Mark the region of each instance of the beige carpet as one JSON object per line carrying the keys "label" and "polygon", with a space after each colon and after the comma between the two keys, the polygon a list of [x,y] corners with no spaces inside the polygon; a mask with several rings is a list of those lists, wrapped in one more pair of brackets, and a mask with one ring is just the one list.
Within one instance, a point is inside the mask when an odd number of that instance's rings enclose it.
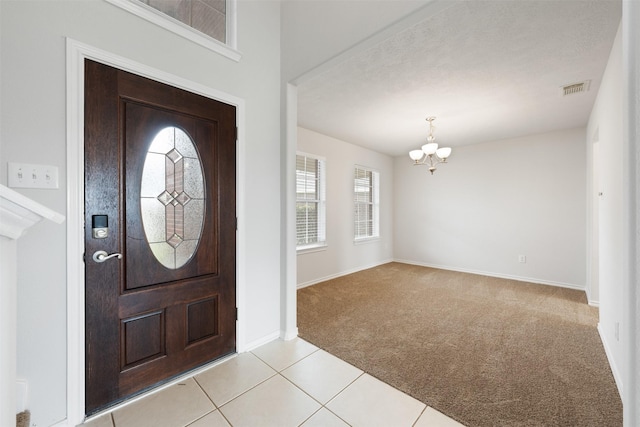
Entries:
{"label": "beige carpet", "polygon": [[19,413],[16,415],[16,427],[29,427],[30,423],[30,412],[28,411],[24,411]]}
{"label": "beige carpet", "polygon": [[298,290],[298,328],[301,337],[468,426],[622,426],[622,405],[596,328],[598,319],[597,309],[587,305],[584,292],[567,289],[396,263],[381,266]]}

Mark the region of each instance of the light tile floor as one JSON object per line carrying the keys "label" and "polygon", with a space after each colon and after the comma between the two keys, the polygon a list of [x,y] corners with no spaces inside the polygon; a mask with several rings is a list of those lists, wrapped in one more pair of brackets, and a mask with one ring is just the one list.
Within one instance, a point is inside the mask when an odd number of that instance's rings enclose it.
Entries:
{"label": "light tile floor", "polygon": [[93,419],[81,425],[87,427],[257,427],[268,426],[341,427],[348,426],[361,427],[464,427],[459,423],[328,353],[299,338],[289,341],[273,341],[250,352],[239,354],[192,377]]}

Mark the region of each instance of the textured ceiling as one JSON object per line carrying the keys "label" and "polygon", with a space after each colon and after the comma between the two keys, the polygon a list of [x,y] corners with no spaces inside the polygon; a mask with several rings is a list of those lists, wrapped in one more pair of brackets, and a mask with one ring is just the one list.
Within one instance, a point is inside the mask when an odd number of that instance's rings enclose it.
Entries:
{"label": "textured ceiling", "polygon": [[[435,137],[440,146],[457,146],[586,126],[621,18],[621,1],[544,0],[540,1],[512,0],[508,1],[445,1],[429,15],[429,5],[422,11],[426,18],[417,23],[408,16],[406,29],[394,24],[395,31],[374,44],[365,42],[331,63],[320,67],[298,86],[298,121],[300,126],[352,143],[394,156],[403,155],[425,143],[428,125],[424,118],[435,115]],[[590,90],[584,93],[562,97],[560,87],[585,80],[591,80]]]}

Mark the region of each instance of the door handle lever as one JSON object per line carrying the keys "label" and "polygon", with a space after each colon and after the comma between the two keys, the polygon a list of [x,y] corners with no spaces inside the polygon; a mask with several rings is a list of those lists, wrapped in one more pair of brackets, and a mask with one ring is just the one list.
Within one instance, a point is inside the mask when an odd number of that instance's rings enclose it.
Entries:
{"label": "door handle lever", "polygon": [[122,256],[120,253],[114,253],[109,255],[106,251],[101,250],[95,252],[92,257],[95,262],[100,263],[104,262],[109,259],[116,257],[121,260]]}

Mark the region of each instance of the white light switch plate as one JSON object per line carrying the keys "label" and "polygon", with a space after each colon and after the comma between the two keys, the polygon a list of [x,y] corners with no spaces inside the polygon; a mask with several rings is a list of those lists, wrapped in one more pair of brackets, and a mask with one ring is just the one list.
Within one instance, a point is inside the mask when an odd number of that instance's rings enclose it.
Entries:
{"label": "white light switch plate", "polygon": [[58,176],[58,167],[50,165],[42,165],[18,163],[10,163],[8,165],[8,186],[14,188],[28,188],[55,189],[59,189]]}

